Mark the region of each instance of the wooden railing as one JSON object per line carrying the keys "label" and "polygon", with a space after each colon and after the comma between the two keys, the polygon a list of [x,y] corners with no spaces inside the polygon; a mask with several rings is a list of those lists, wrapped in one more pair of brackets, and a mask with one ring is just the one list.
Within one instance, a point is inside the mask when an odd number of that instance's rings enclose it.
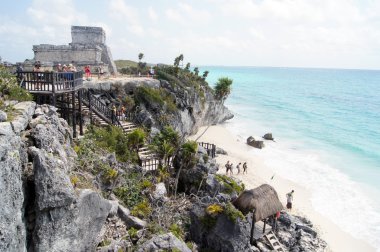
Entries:
{"label": "wooden railing", "polygon": [[74,90],[79,87],[83,84],[83,71],[77,72],[19,72],[17,75],[18,79],[22,79],[21,86],[30,92],[49,92],[54,93],[62,91],[69,91]]}
{"label": "wooden railing", "polygon": [[211,158],[215,158],[216,154],[216,145],[214,144],[206,143],[202,142],[198,142],[198,145],[201,146],[206,149],[207,153]]}
{"label": "wooden railing", "polygon": [[114,111],[107,106],[98,98],[93,95],[90,91],[83,89],[78,91],[84,104],[89,107],[89,109],[93,111],[100,117],[108,123],[114,125],[121,127],[121,124],[117,117],[117,116]]}

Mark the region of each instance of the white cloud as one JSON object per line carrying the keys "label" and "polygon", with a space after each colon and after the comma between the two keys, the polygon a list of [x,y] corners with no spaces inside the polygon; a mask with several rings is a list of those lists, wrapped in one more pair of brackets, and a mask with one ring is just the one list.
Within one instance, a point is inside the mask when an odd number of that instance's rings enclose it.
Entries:
{"label": "white cloud", "polygon": [[158,17],[158,16],[156,12],[151,5],[148,9],[148,13],[149,17],[152,21],[157,21]]}

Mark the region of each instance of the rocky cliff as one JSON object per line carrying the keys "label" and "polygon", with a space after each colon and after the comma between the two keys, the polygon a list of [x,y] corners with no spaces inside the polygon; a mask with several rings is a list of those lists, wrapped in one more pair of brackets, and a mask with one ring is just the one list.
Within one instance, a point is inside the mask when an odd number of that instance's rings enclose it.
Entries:
{"label": "rocky cliff", "polygon": [[[126,78],[122,79],[99,80],[85,83],[86,87],[96,93],[98,93],[100,98],[108,105],[115,104],[120,106],[125,103],[126,98],[134,99],[135,107],[130,109],[135,113],[137,122],[153,129],[153,131],[162,129],[163,126],[169,124],[183,136],[196,133],[199,127],[209,125],[221,123],[232,118],[233,115],[223,103],[215,98],[211,88],[205,85],[192,86],[190,85],[176,85],[166,80],[158,80],[150,78]],[[155,95],[160,96],[162,100],[155,99]]]}
{"label": "rocky cliff", "polygon": [[69,177],[69,173],[74,166],[75,154],[72,148],[72,133],[65,120],[58,117],[55,108],[47,105],[38,106],[33,102],[22,102],[13,106],[14,113],[12,122],[0,122],[0,194],[1,198],[0,211],[0,251],[89,251],[94,250],[98,243],[98,236],[111,208],[111,204],[96,192],[89,190],[79,190],[75,191]]}

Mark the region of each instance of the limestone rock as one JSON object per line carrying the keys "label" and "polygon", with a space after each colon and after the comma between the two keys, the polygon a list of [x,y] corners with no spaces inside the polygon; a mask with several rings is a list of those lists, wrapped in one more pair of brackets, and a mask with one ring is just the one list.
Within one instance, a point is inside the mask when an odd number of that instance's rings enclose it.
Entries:
{"label": "limestone rock", "polygon": [[117,200],[109,200],[108,202],[110,203],[111,207],[109,214],[108,218],[109,217],[112,217],[116,215],[117,215],[119,206],[119,204]]}
{"label": "limestone rock", "polygon": [[56,208],[70,205],[75,199],[75,195],[73,187],[68,176],[65,171],[65,163],[51,155],[49,155],[45,152],[32,146],[29,150],[33,157],[34,165],[34,171],[36,194],[36,198],[37,206],[40,211],[47,209]]}
{"label": "limestone rock", "polygon": [[134,216],[130,215],[124,215],[122,219],[122,217],[119,217],[125,222],[128,227],[133,227],[137,229],[141,229],[146,227],[147,225],[146,221],[140,219]]}
{"label": "limestone rock", "polygon": [[34,251],[94,251],[99,241],[97,239],[110,210],[111,206],[108,202],[99,196],[99,194],[90,190],[82,190],[75,203],[68,205],[37,212],[36,224],[34,234]]}
{"label": "limestone rock", "polygon": [[20,134],[20,132],[24,130],[27,126],[34,113],[34,112],[36,105],[34,102],[21,102],[14,105],[14,109],[17,110],[18,114],[12,122],[11,121],[13,129],[16,134]]}
{"label": "limestone rock", "polygon": [[191,251],[184,242],[180,240],[170,232],[165,234],[160,235],[156,235],[152,238],[146,242],[141,245],[137,251],[139,252],[154,251],[162,251],[171,250],[175,249],[176,251],[187,252],[191,252]]}
{"label": "limestone rock", "polygon": [[125,220],[123,219],[127,219],[130,214],[130,210],[124,207],[119,204],[118,207],[117,213],[120,219]]}
{"label": "limestone rock", "polygon": [[237,251],[252,251],[249,240],[251,217],[247,217],[249,220],[241,220],[238,218],[234,224],[226,215],[222,214],[218,215],[215,223],[213,226],[205,227],[201,219],[210,217],[206,216],[203,208],[195,204],[190,213],[190,217],[191,221],[190,232],[192,240],[199,244],[204,248],[210,249],[214,251]]}
{"label": "limestone rock", "polygon": [[[26,251],[26,233],[25,226],[23,222],[23,218],[24,214],[23,210],[24,196],[23,192],[22,171],[23,155],[22,143],[19,136],[15,136],[13,132],[8,127],[8,130],[2,132],[0,136],[0,212],[0,251]],[[0,123],[0,129],[5,125],[11,125],[8,123]],[[11,135],[2,135],[7,132]]]}
{"label": "limestone rock", "polygon": [[273,135],[272,137],[272,133],[267,133],[262,137],[266,140],[274,140]]}
{"label": "limestone rock", "polygon": [[7,113],[1,110],[0,111],[0,122],[5,122],[7,119]]}
{"label": "limestone rock", "polygon": [[167,195],[167,191],[164,183],[159,183],[155,185],[155,191],[153,193],[153,197],[155,200],[159,200],[166,201],[168,200]]}
{"label": "limestone rock", "polygon": [[12,128],[12,126],[10,122],[0,122],[0,136],[2,135],[7,136],[11,136],[15,134]]}
{"label": "limestone rock", "polygon": [[261,149],[265,146],[263,141],[261,141],[255,140],[255,138],[251,136],[247,138],[247,144],[253,147]]}
{"label": "limestone rock", "polygon": [[227,151],[226,151],[223,149],[219,147],[216,147],[216,154],[227,155],[228,155]]}

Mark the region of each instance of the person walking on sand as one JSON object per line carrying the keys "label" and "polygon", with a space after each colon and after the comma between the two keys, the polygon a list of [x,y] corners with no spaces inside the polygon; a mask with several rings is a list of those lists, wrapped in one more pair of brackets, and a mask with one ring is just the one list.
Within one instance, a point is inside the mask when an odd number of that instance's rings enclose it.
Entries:
{"label": "person walking on sand", "polygon": [[233,163],[231,163],[229,167],[231,168],[229,168],[230,172],[230,175],[233,175]]}
{"label": "person walking on sand", "polygon": [[230,164],[228,163],[231,161],[227,161],[226,165],[225,163],[226,171],[226,175],[228,175],[228,172],[230,168]]}
{"label": "person walking on sand", "polygon": [[243,167],[243,174],[246,173],[247,175],[247,164],[248,163],[244,162]]}
{"label": "person walking on sand", "polygon": [[293,199],[294,190],[292,190],[292,191],[286,194],[287,200],[287,206],[286,204],[287,210],[288,208],[291,212]]}
{"label": "person walking on sand", "polygon": [[238,174],[240,174],[240,167],[241,163],[238,163],[237,167],[236,165],[237,173]]}

